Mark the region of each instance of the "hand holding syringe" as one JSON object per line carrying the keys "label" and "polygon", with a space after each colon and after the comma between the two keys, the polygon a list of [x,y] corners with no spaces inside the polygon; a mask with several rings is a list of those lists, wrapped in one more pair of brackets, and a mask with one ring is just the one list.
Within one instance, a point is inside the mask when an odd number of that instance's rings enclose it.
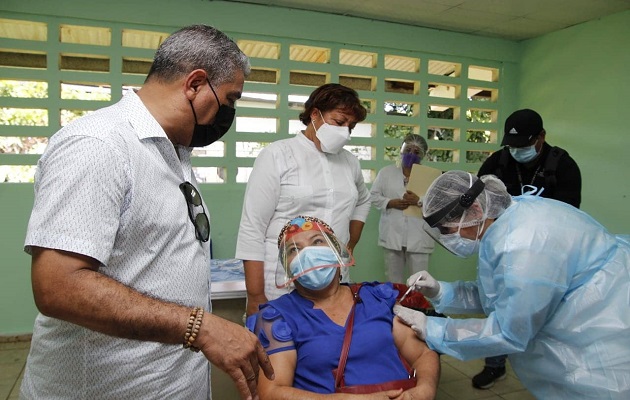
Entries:
{"label": "hand holding syringe", "polygon": [[417,283],[423,277],[419,276],[418,277],[408,288],[398,302],[400,303],[404,302],[403,301],[407,296],[407,295],[411,293],[411,292],[414,288],[415,283]]}
{"label": "hand holding syringe", "polygon": [[407,281],[408,289],[399,300],[399,303],[403,301],[412,290],[420,291],[425,297],[432,298],[437,297],[440,293],[441,288],[439,282],[432,277],[427,271],[420,271],[410,277]]}

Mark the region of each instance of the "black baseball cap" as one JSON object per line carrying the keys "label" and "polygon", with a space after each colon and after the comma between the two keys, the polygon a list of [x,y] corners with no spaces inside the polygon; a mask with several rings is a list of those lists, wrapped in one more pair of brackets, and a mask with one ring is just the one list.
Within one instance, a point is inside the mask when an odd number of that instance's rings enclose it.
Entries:
{"label": "black baseball cap", "polygon": [[501,144],[501,146],[507,145],[513,147],[523,147],[528,145],[534,137],[538,136],[543,130],[543,122],[541,117],[537,112],[530,109],[521,109],[512,113],[505,121],[504,134]]}

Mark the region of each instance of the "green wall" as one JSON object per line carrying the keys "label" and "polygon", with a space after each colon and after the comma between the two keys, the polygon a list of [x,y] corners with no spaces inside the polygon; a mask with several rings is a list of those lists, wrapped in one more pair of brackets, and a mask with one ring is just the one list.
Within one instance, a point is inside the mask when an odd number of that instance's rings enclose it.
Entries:
{"label": "green wall", "polygon": [[[208,23],[237,36],[254,34],[280,38],[293,37],[316,41],[338,42],[407,51],[502,62],[503,87],[515,89],[502,92],[501,121],[507,112],[519,105],[535,107],[545,116],[549,140],[568,149],[575,156],[585,176],[584,205],[614,230],[627,232],[627,223],[622,223],[621,205],[627,192],[606,184],[593,171],[605,171],[608,176],[620,177],[621,171],[615,175],[609,170],[622,167],[621,151],[627,147],[628,139],[621,134],[621,113],[609,110],[621,111],[622,79],[627,89],[627,78],[616,50],[627,47],[629,13],[621,14],[521,44],[508,41],[317,13],[295,10],[282,10],[269,7],[219,2],[149,0],[99,2],[79,0],[66,0],[62,2],[4,0],[0,5],[0,18],[46,21],[51,16],[63,17],[74,23],[86,20],[142,24],[157,31],[171,31],[180,26],[196,23]],[[32,184],[0,184],[0,252],[3,256],[0,268],[0,336],[30,332],[36,312],[30,287],[29,257],[21,251],[27,223],[33,201]],[[228,185],[204,185],[201,189],[211,212],[214,257],[219,258],[233,257],[245,185]],[[372,209],[356,253],[357,266],[352,273],[353,280],[384,280],[381,249],[377,246],[378,213]],[[438,247],[432,259],[431,272],[440,279],[469,279],[475,276],[475,260],[459,260]],[[605,86],[605,92],[597,94],[593,112],[586,113],[579,99],[586,95],[591,97],[595,86]],[[589,61],[590,68],[584,67],[584,58],[596,52],[607,52]],[[602,147],[616,143],[614,157]],[[550,121],[549,112],[564,118]],[[583,78],[584,86],[574,78],[576,74]]]}
{"label": "green wall", "polygon": [[16,184],[0,183],[0,251],[2,255],[0,263],[0,335],[10,335],[31,332],[36,311],[32,295],[30,280],[30,257],[22,251],[27,224],[34,198],[32,184]]}
{"label": "green wall", "polygon": [[566,148],[581,168],[583,183],[581,208],[593,216],[613,232],[630,234],[630,182],[628,178],[630,139],[627,120],[630,102],[626,97],[630,92],[630,12],[627,11],[573,27],[522,43],[522,60],[519,67],[518,102],[520,107],[537,109],[543,117],[549,143]]}

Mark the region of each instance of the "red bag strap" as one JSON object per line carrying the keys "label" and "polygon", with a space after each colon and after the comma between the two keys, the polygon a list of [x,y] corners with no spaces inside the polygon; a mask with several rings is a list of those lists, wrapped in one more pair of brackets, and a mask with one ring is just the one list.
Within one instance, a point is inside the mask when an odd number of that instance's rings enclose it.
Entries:
{"label": "red bag strap", "polygon": [[350,288],[353,294],[353,305],[350,311],[346,325],[346,329],[340,357],[335,377],[335,388],[339,388],[343,385],[345,368],[348,356],[352,333],[356,304],[361,301],[359,295],[359,291],[362,285],[361,283],[356,285],[350,285]]}
{"label": "red bag strap", "polygon": [[[341,353],[337,368],[335,372],[335,390],[345,386],[344,375],[346,365],[351,341],[356,304],[361,301],[359,294],[362,284],[354,284],[349,286],[353,294],[353,298],[354,302],[348,317]],[[416,373],[400,353],[399,352],[399,357],[409,374],[409,378],[413,378],[415,380]]]}

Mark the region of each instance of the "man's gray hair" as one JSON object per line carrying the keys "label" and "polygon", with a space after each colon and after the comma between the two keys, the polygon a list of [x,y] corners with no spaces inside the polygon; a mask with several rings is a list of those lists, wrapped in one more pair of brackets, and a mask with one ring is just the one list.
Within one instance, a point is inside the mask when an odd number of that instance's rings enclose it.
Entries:
{"label": "man's gray hair", "polygon": [[240,50],[236,43],[219,30],[207,25],[192,25],[178,30],[168,37],[159,47],[155,54],[154,60],[148,75],[146,81],[153,79],[169,82],[187,74],[196,69],[204,69],[208,74],[208,78],[213,85],[220,85],[224,83],[233,81],[235,72],[239,70],[246,76],[250,73],[251,67],[248,57]]}

